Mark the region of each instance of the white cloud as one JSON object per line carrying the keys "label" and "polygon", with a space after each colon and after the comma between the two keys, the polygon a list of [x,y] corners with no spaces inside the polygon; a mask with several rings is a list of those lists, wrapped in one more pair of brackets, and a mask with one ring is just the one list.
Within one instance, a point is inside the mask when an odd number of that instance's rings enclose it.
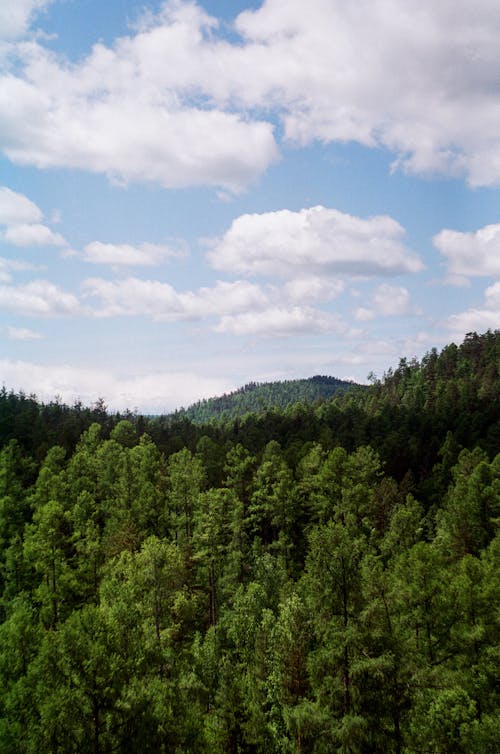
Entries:
{"label": "white cloud", "polygon": [[13,191],[7,187],[0,187],[0,225],[22,225],[26,224],[37,223],[42,219],[43,215],[38,206],[22,194]]}
{"label": "white cloud", "polygon": [[[342,0],[310,0],[305,11],[302,0],[266,0],[259,9],[241,14],[237,26],[246,38],[246,46],[240,51],[241,65],[254,66],[249,89],[241,88],[241,96],[253,102],[269,103],[275,101],[284,108],[287,137],[304,144],[316,138],[322,141],[356,141],[368,146],[381,145],[398,153],[400,165],[414,172],[440,172],[466,176],[472,184],[486,185],[500,181],[500,139],[497,127],[500,115],[497,85],[500,55],[496,31],[500,23],[500,6],[490,0],[478,0],[474,3],[449,0],[373,0],[368,4],[359,0],[347,3]],[[234,63],[230,68],[236,90],[238,70]]]}
{"label": "white cloud", "polygon": [[132,409],[137,406],[144,413],[164,413],[188,405],[197,400],[226,392],[234,387],[224,378],[211,377],[205,378],[197,372],[187,371],[157,371],[147,374],[121,374],[99,369],[84,369],[63,364],[45,365],[4,359],[0,361],[0,372],[3,381],[13,389],[36,394],[39,399],[49,401],[59,395],[64,403],[72,404],[75,400],[80,400],[87,406],[96,401],[99,397],[103,397],[110,410]]}
{"label": "white cloud", "polygon": [[486,289],[485,294],[485,304],[487,308],[494,309],[500,309],[500,281],[494,284]]}
{"label": "white cloud", "polygon": [[451,334],[454,338],[462,339],[468,332],[484,332],[489,329],[495,330],[499,328],[500,318],[500,281],[486,288],[483,306],[476,308],[471,308],[463,312],[449,316],[446,322]]}
{"label": "white cloud", "polygon": [[259,287],[244,281],[226,282],[219,281],[213,288],[204,287],[196,291],[178,292],[170,284],[157,281],[129,278],[117,281],[109,281],[99,278],[84,280],[83,288],[88,298],[97,299],[99,303],[93,310],[95,315],[104,317],[130,315],[151,317],[155,320],[172,322],[182,320],[192,320],[237,313],[249,309],[261,308],[267,305],[268,297]]}
{"label": "white cloud", "polygon": [[[70,166],[103,173],[119,181],[155,181],[168,188],[201,184],[237,191],[256,179],[278,155],[271,123],[254,119],[257,112],[283,118],[286,138],[305,145],[313,140],[351,142],[392,150],[396,164],[415,173],[441,173],[463,176],[473,185],[488,185],[500,182],[500,104],[498,92],[500,4],[487,0],[440,0],[373,0],[368,4],[359,0],[309,0],[306,11],[302,0],[266,0],[258,9],[240,14],[235,25],[242,38],[230,43],[221,27],[195,3],[172,0],[163,4],[158,14],[146,14],[134,32],[108,46],[97,43],[87,57],[73,65],[35,44],[23,44],[18,51],[25,70],[4,75],[0,83],[0,140],[7,155],[16,162],[40,166]],[[17,30],[24,27],[34,3],[22,0]]]}
{"label": "white cloud", "polygon": [[318,206],[296,212],[288,210],[241,216],[235,219],[225,235],[213,241],[213,248],[208,254],[209,262],[217,269],[255,275],[277,275],[291,278],[304,274],[338,275],[342,273],[361,276],[390,275],[421,270],[423,266],[419,258],[401,242],[405,231],[398,222],[387,216],[378,216],[364,219],[339,212],[338,210]]}
{"label": "white cloud", "polygon": [[410,296],[408,291],[405,287],[383,284],[377,287],[373,298],[373,302],[376,309],[377,313],[388,316],[399,316],[409,314],[413,311],[410,304]]}
{"label": "white cloud", "polygon": [[[241,336],[283,337],[302,334],[347,333],[348,328],[340,316],[305,306],[289,305],[299,298],[306,300],[318,287],[315,281],[308,280],[303,291],[296,289],[278,289],[270,286],[267,290],[246,281],[217,281],[213,287],[203,287],[195,291],[178,292],[171,285],[157,281],[128,278],[124,280],[110,281],[99,278],[85,280],[83,287],[89,306],[87,311],[97,317],[126,316],[147,316],[156,321],[170,322],[202,320],[215,317],[218,321],[214,328],[216,332]],[[330,297],[340,292],[342,285],[323,286]]]}
{"label": "white cloud", "polygon": [[322,312],[309,307],[301,307],[297,306],[291,308],[277,307],[257,312],[248,312],[233,316],[223,316],[215,329],[219,332],[241,336],[284,337],[325,333],[342,333],[347,334],[347,327],[343,321],[338,315]]}
{"label": "white cloud", "polygon": [[32,264],[17,260],[0,257],[0,283],[10,282],[12,278],[11,272],[16,271],[36,270],[40,268]]}
{"label": "white cloud", "polygon": [[235,314],[249,310],[259,310],[267,306],[269,302],[269,297],[259,286],[243,281],[228,282],[218,281],[213,288],[203,287],[196,293],[179,294],[188,314],[193,317],[199,317],[203,315],[213,315],[217,316]]}
{"label": "white cloud", "polygon": [[12,277],[9,270],[10,270],[9,260],[0,257],[0,283],[7,283],[11,281]]}
{"label": "white cloud", "polygon": [[371,309],[364,307],[359,307],[355,309],[354,314],[355,318],[359,321],[365,321],[365,322],[373,320],[375,317],[375,312]]}
{"label": "white cloud", "polygon": [[7,327],[7,336],[10,340],[19,341],[24,341],[37,340],[43,337],[40,333],[27,328]]}
{"label": "white cloud", "polygon": [[371,308],[359,307],[354,311],[355,318],[359,321],[372,321],[377,315],[388,316],[401,316],[422,314],[420,310],[412,306],[408,289],[402,286],[383,283],[376,288],[371,298]]}
{"label": "white cloud", "polygon": [[345,288],[344,282],[339,280],[329,280],[313,276],[297,278],[288,282],[284,285],[284,292],[290,300],[302,303],[309,302],[314,303],[329,301],[335,298],[343,292]]}
{"label": "white cloud", "polygon": [[68,244],[61,234],[53,232],[50,228],[40,223],[43,218],[43,214],[39,207],[24,195],[13,191],[7,187],[0,187],[0,226],[6,226],[0,230],[0,241],[17,246],[64,246]]}
{"label": "white cloud", "polygon": [[174,288],[168,284],[157,281],[143,280],[133,278],[117,281],[110,281],[99,278],[90,278],[83,282],[82,287],[87,297],[96,298],[99,302],[99,307],[93,310],[96,316],[146,315],[157,319],[169,315],[173,317],[182,315],[182,309],[179,304],[178,295]]}
{"label": "white cloud", "polygon": [[183,256],[185,252],[171,248],[169,246],[150,243],[144,243],[137,246],[126,244],[114,244],[95,241],[85,246],[84,251],[84,257],[85,261],[96,264],[108,264],[114,266],[153,266],[158,265],[173,257]]}
{"label": "white cloud", "polygon": [[231,192],[239,192],[258,177],[279,156],[271,124],[210,103],[196,81],[186,79],[192,68],[192,62],[182,67],[185,59],[196,53],[199,46],[210,45],[204,34],[210,26],[207,16],[193,5],[173,2],[152,27],[134,35],[116,40],[113,48],[96,43],[89,56],[74,66],[36,44],[24,45],[18,49],[24,66],[23,74],[8,74],[0,78],[0,141],[6,154],[15,162],[45,167],[64,166],[104,173],[112,180],[124,183],[132,181],[155,182],[167,188],[203,185],[222,187]]}
{"label": "white cloud", "polygon": [[63,291],[51,282],[43,280],[36,280],[23,285],[0,285],[0,308],[14,313],[30,316],[53,316],[73,314],[80,312],[80,305],[78,300],[73,294]]}
{"label": "white cloud", "polygon": [[435,246],[447,260],[449,272],[451,276],[483,276],[500,276],[500,224],[492,224],[484,227],[475,232],[461,232],[445,229],[436,235],[433,240]]}
{"label": "white cloud", "polygon": [[34,15],[48,5],[54,0],[10,0],[5,0],[0,5],[0,39],[13,39],[21,36],[25,34]]}
{"label": "white cloud", "polygon": [[37,224],[21,224],[8,226],[0,235],[0,239],[7,243],[17,246],[25,247],[30,246],[65,246],[68,244],[61,235],[52,231],[46,225],[35,223]]}

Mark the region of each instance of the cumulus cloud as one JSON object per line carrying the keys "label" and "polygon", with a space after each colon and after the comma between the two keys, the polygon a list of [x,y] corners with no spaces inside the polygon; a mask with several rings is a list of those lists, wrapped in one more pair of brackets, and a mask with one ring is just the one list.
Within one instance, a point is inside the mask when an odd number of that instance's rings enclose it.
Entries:
{"label": "cumulus cloud", "polygon": [[10,282],[12,278],[11,272],[34,270],[38,268],[36,266],[26,262],[0,257],[0,283]]}
{"label": "cumulus cloud", "polygon": [[28,316],[55,316],[75,314],[80,312],[80,305],[76,296],[61,289],[49,281],[43,280],[35,280],[23,285],[0,285],[0,308],[15,313]]}
{"label": "cumulus cloud", "polygon": [[13,2],[3,2],[0,6],[0,39],[8,40],[17,38],[23,36],[26,32],[35,14],[50,4],[54,0],[16,0]]}
{"label": "cumulus cloud", "polygon": [[192,70],[192,63],[183,68],[184,59],[211,45],[206,36],[213,25],[208,16],[192,3],[173,2],[165,4],[164,13],[134,35],[117,39],[112,47],[96,44],[89,55],[76,65],[55,56],[38,44],[24,45],[18,49],[24,71],[6,73],[0,80],[0,143],[10,159],[21,164],[31,164],[41,168],[57,166],[78,168],[106,174],[111,180],[123,183],[132,181],[155,182],[167,188],[203,185],[221,187],[237,193],[256,179],[279,156],[271,122],[250,118],[234,109],[217,106],[196,80],[186,77]]}
{"label": "cumulus cloud", "polygon": [[235,219],[227,232],[221,237],[213,241],[213,247],[207,256],[214,268],[252,275],[275,275],[292,278],[302,274],[328,275],[332,276],[344,273],[357,276],[390,275],[419,271],[424,267],[418,256],[405,247],[403,242],[404,230],[398,222],[387,216],[379,216],[363,219],[321,206],[317,206],[297,212],[286,210],[241,216]]}
{"label": "cumulus cloud", "polygon": [[339,280],[329,280],[317,277],[310,276],[293,279],[285,283],[283,292],[290,300],[302,303],[309,302],[324,302],[333,300],[343,292],[345,288],[344,282]]}
{"label": "cumulus cloud", "polygon": [[0,225],[23,225],[37,223],[42,219],[43,215],[38,206],[24,195],[13,191],[7,187],[0,187]]}
{"label": "cumulus cloud", "polygon": [[[260,175],[277,156],[271,118],[283,118],[285,138],[304,145],[314,140],[349,142],[392,150],[396,166],[417,173],[440,173],[464,177],[473,185],[492,185],[500,182],[500,106],[498,91],[500,5],[489,1],[375,0],[368,4],[359,0],[309,0],[306,11],[302,0],[265,0],[259,8],[239,14],[234,28],[241,38],[229,42],[221,26],[195,3],[172,0],[163,4],[157,14],[146,14],[131,35],[117,39],[111,47],[97,43],[87,57],[75,64],[57,57],[38,44],[23,44],[18,51],[23,69],[14,68],[0,79],[0,140],[7,155],[16,162],[40,166],[68,166],[101,172],[119,181],[152,180],[169,187],[203,184],[238,191]],[[21,0],[18,21],[4,21],[22,30],[35,3]]]}
{"label": "cumulus cloud", "polygon": [[479,276],[500,276],[500,224],[492,224],[484,227],[475,232],[461,232],[445,229],[436,235],[433,240],[434,245],[446,259],[450,276]]}
{"label": "cumulus cloud", "polygon": [[414,307],[411,303],[410,295],[408,289],[402,286],[383,283],[376,288],[371,298],[371,307],[358,307],[354,312],[355,318],[360,321],[369,321],[380,315],[385,316],[402,316],[420,314],[420,310]]}
{"label": "cumulus cloud", "polygon": [[354,315],[357,320],[361,322],[367,322],[372,320],[376,317],[374,309],[369,309],[365,307],[359,307],[354,310]]}
{"label": "cumulus cloud", "polygon": [[46,225],[35,223],[37,224],[26,224],[12,225],[7,227],[0,236],[3,241],[10,244],[23,247],[34,246],[66,246],[67,244],[64,238],[58,233],[53,232]]}
{"label": "cumulus cloud", "polygon": [[269,302],[269,295],[258,286],[244,281],[227,282],[219,280],[213,288],[203,287],[196,293],[180,294],[187,311],[192,316],[199,316],[203,313],[217,316],[240,313],[250,309],[254,311],[266,307]]}
{"label": "cumulus cloud", "polygon": [[500,321],[500,282],[497,282],[487,288],[485,292],[484,301],[482,307],[471,308],[463,312],[448,317],[446,324],[452,336],[458,339],[462,339],[468,332],[484,332],[489,329],[493,330],[498,329]]}
{"label": "cumulus cloud", "polygon": [[94,311],[96,316],[146,315],[158,319],[168,316],[174,317],[182,315],[182,309],[179,304],[178,295],[174,288],[168,284],[156,281],[133,278],[117,281],[110,281],[99,278],[91,278],[84,281],[82,285],[85,295],[99,301],[98,307]]}
{"label": "cumulus cloud", "polygon": [[5,382],[15,390],[22,390],[28,394],[35,393],[39,399],[46,401],[52,400],[59,395],[63,402],[70,404],[79,399],[86,405],[90,405],[100,397],[104,399],[110,410],[132,409],[137,406],[145,413],[164,413],[189,404],[199,399],[221,394],[235,388],[225,378],[204,377],[194,371],[156,371],[144,374],[122,374],[100,369],[83,369],[63,364],[47,365],[2,359],[0,363],[0,371]]}
{"label": "cumulus cloud", "polygon": [[377,312],[383,315],[390,316],[404,315],[412,312],[410,301],[410,296],[408,291],[405,287],[383,284],[377,287],[373,298],[373,302]]}
{"label": "cumulus cloud", "polygon": [[158,281],[133,278],[116,281],[109,281],[99,278],[91,278],[83,282],[86,298],[97,299],[98,303],[93,309],[95,316],[103,317],[128,315],[148,316],[157,321],[165,321],[194,320],[212,316],[219,316],[236,313],[266,306],[269,298],[260,287],[245,281],[226,282],[220,281],[212,288],[204,287],[196,291],[177,292],[170,284]]}
{"label": "cumulus cloud", "polygon": [[153,266],[158,265],[173,257],[183,256],[185,252],[168,246],[150,243],[144,243],[139,245],[103,243],[98,241],[85,245],[83,257],[85,261],[96,264],[106,264],[114,266]]}
{"label": "cumulus cloud", "polygon": [[50,228],[40,222],[43,218],[43,214],[39,207],[24,195],[13,191],[7,187],[0,187],[0,226],[5,226],[3,231],[0,227],[0,241],[16,246],[66,246],[67,243],[61,234],[53,232]]}
{"label": "cumulus cloud", "polygon": [[27,328],[9,327],[7,329],[7,335],[8,339],[15,341],[28,341],[41,339],[43,337],[40,333]]}
{"label": "cumulus cloud", "polygon": [[302,0],[266,0],[259,9],[241,14],[236,25],[247,41],[240,57],[252,58],[254,66],[253,87],[241,94],[259,102],[277,101],[284,108],[286,136],[303,144],[315,139],[323,141],[355,141],[368,146],[386,146],[398,155],[398,164],[415,173],[438,172],[465,176],[474,185],[498,183],[500,176],[500,139],[496,125],[500,116],[496,76],[500,63],[496,31],[500,22],[500,6],[487,0],[480,0],[472,5],[464,0],[436,2],[432,0],[374,0],[368,4],[357,0],[346,4],[343,0],[310,0],[305,13]]}
{"label": "cumulus cloud", "polygon": [[215,329],[219,332],[242,336],[283,337],[302,335],[333,333],[342,333],[347,334],[348,329],[340,316],[323,312],[312,308],[296,306],[291,308],[275,307],[258,312],[247,312],[234,316],[223,316]]}
{"label": "cumulus cloud", "polygon": [[178,292],[171,285],[157,281],[132,278],[115,281],[94,278],[84,281],[83,288],[89,305],[87,311],[97,317],[128,316],[146,316],[161,322],[197,321],[216,318],[217,322],[213,328],[215,332],[239,336],[284,337],[296,335],[338,333],[347,335],[349,328],[339,315],[308,306],[303,303],[321,291],[330,300],[344,288],[340,283],[321,286],[317,280],[310,278],[305,280],[302,288],[297,280],[281,289],[271,286],[266,289],[247,281],[217,281],[213,287],[203,287],[195,291]]}

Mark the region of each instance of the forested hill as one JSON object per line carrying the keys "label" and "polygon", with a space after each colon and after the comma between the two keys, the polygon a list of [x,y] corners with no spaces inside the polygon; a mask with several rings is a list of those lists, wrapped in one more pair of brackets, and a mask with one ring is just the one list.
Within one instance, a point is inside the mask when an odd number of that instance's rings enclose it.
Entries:
{"label": "forested hill", "polygon": [[179,410],[173,414],[173,418],[177,419],[185,417],[197,424],[202,424],[214,421],[225,421],[237,418],[249,413],[256,413],[271,409],[283,409],[296,403],[314,404],[330,398],[341,390],[345,390],[354,387],[354,383],[327,376],[316,376],[306,379],[291,380],[262,383],[252,382],[237,390],[225,395],[199,401],[187,408]]}
{"label": "forested hill", "polygon": [[319,405],[298,403],[200,427],[186,418],[108,415],[101,401],[90,408],[38,403],[35,397],[0,392],[0,754],[103,754],[136,752],[170,754],[497,754],[500,750],[500,688],[498,683],[500,578],[500,337],[499,331],[468,335],[462,344],[431,351],[421,362],[405,360],[366,390],[344,390]]}

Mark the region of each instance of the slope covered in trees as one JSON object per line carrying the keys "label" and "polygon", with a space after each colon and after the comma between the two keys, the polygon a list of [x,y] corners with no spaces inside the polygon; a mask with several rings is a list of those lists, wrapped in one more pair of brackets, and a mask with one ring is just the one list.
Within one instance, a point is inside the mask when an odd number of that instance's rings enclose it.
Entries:
{"label": "slope covered in trees", "polygon": [[186,409],[182,409],[175,413],[176,418],[185,417],[197,424],[203,424],[214,420],[219,422],[231,420],[249,413],[258,413],[273,409],[283,409],[298,402],[310,404],[322,402],[339,392],[353,387],[354,383],[332,377],[317,375],[308,379],[280,381],[265,383],[250,383],[235,391],[221,396],[199,401]]}
{"label": "slope covered in trees", "polygon": [[317,406],[301,404],[200,427],[186,419],[109,416],[100,404],[91,409],[44,406],[25,396],[0,394],[0,752],[19,754],[122,752],[275,752],[365,754],[496,754],[500,749],[498,679],[498,602],[500,595],[500,333],[487,333],[427,355],[421,363],[405,361],[366,391],[349,391]]}

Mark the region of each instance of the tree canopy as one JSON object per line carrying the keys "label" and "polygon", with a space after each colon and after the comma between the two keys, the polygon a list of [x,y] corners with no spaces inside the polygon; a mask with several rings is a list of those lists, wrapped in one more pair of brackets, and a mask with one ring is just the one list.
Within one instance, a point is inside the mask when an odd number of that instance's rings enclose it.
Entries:
{"label": "tree canopy", "polygon": [[320,402],[305,400],[199,426],[184,415],[161,417],[109,414],[101,401],[92,408],[39,403],[34,396],[0,392],[0,754],[27,754],[131,752],[228,752],[324,754],[495,754],[500,750],[498,677],[498,608],[500,593],[500,333],[489,332],[427,354],[421,362],[401,360],[398,367],[363,390],[354,386]]}

